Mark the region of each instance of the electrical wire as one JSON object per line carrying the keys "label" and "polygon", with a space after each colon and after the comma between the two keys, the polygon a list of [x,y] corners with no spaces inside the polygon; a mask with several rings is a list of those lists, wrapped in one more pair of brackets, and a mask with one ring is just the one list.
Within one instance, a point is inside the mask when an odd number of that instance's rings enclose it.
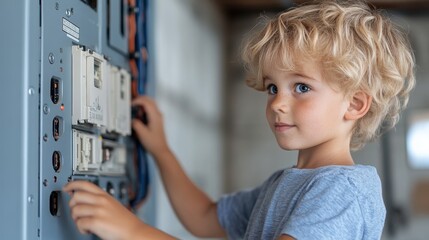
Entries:
{"label": "electrical wire", "polygon": [[[147,23],[146,18],[147,4],[147,0],[128,0],[128,2],[130,9],[128,17],[129,33],[129,38],[128,38],[130,58],[129,62],[132,79],[131,90],[133,99],[146,93],[145,89],[147,81],[147,50],[146,46],[147,42],[146,27]],[[138,209],[146,200],[149,190],[149,169],[147,155],[143,147],[137,139],[135,141],[135,148],[133,160],[135,175],[135,183],[131,183],[129,196],[130,200],[130,204],[133,209]]]}
{"label": "electrical wire", "polygon": [[147,30],[146,23],[146,18],[147,0],[138,0],[137,5],[138,9],[142,9],[136,14],[137,28],[138,30],[136,36],[136,43],[138,47],[139,57],[137,63],[138,63],[139,79],[139,84],[138,89],[140,94],[144,94],[147,80],[147,65],[146,42]]}

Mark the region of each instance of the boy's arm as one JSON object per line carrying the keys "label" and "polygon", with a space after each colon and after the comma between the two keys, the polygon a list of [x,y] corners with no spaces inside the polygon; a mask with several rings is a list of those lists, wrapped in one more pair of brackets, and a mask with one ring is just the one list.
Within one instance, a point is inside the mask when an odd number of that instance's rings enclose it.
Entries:
{"label": "boy's arm", "polygon": [[63,190],[71,195],[71,199],[69,203],[71,211],[71,215],[79,231],[84,234],[92,233],[103,239],[117,239],[121,240],[144,239],[174,239],[173,237],[142,222],[131,212],[115,199],[97,186],[87,181],[74,181],[67,184]]}
{"label": "boy's arm", "polygon": [[152,154],[158,166],[165,189],[176,214],[184,226],[193,234],[200,237],[221,237],[225,236],[225,232],[218,222],[217,211],[217,205],[205,193],[195,186],[185,173],[178,161],[168,146],[164,132],[162,116],[153,100],[145,96],[141,96],[133,101],[133,105],[143,107],[148,119],[147,125],[136,119],[133,120],[133,128],[140,141],[148,152]]}
{"label": "boy's arm", "polygon": [[217,204],[214,202],[190,180],[181,167],[171,151],[167,151],[155,156],[160,172],[162,180],[168,196],[175,212],[178,217],[187,230],[199,237],[221,237],[225,236],[224,229],[219,225],[217,214]]}

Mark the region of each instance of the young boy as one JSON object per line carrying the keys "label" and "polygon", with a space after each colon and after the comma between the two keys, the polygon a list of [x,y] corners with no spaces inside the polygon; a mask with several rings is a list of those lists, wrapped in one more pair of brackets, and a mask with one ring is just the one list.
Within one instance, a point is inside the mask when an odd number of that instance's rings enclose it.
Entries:
{"label": "young boy", "polygon": [[[158,165],[163,182],[173,207],[180,220],[191,233],[201,237],[227,237],[236,239],[379,239],[384,225],[385,215],[380,180],[374,167],[354,164],[350,151],[358,149],[397,122],[400,110],[406,106],[409,93],[414,84],[414,57],[405,36],[387,19],[377,11],[369,8],[364,3],[326,1],[319,3],[302,6],[281,14],[269,22],[245,44],[243,57],[251,76],[248,83],[251,87],[268,93],[266,112],[268,122],[280,147],[286,150],[299,150],[298,158],[295,167],[277,171],[259,187],[225,196],[216,203],[212,201],[189,180],[168,146],[164,134],[161,114],[153,101],[146,97],[137,98],[133,104],[144,107],[149,121],[147,127],[137,120],[133,120],[133,127],[143,145],[152,154]],[[146,225],[107,194],[96,186],[86,182],[71,182],[63,189],[70,193],[74,191],[70,204],[73,218],[81,232],[92,232],[105,239],[143,239],[172,238],[166,234]]]}

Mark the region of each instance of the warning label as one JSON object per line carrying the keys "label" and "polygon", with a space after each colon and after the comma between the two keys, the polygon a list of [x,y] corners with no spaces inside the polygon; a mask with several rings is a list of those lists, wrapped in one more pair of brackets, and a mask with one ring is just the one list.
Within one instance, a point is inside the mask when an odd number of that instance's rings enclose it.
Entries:
{"label": "warning label", "polygon": [[64,18],[63,17],[62,26],[62,30],[65,32],[68,37],[78,42],[79,42],[79,27],[78,27],[71,22]]}

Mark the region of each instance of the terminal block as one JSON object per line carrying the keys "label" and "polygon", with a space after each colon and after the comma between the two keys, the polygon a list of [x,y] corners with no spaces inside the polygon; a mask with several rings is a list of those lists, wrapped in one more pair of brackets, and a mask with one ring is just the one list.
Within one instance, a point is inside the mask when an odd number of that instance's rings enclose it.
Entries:
{"label": "terminal block", "polygon": [[102,149],[102,140],[100,136],[90,134],[76,130],[73,130],[73,173],[79,173],[98,172],[100,169],[102,161],[101,151]]}
{"label": "terminal block", "polygon": [[105,59],[101,55],[96,53],[93,51],[80,46],[72,46],[72,73],[73,90],[72,95],[73,105],[72,122],[74,125],[85,124],[90,124],[103,127],[106,127],[107,123],[107,106],[108,78]]}

